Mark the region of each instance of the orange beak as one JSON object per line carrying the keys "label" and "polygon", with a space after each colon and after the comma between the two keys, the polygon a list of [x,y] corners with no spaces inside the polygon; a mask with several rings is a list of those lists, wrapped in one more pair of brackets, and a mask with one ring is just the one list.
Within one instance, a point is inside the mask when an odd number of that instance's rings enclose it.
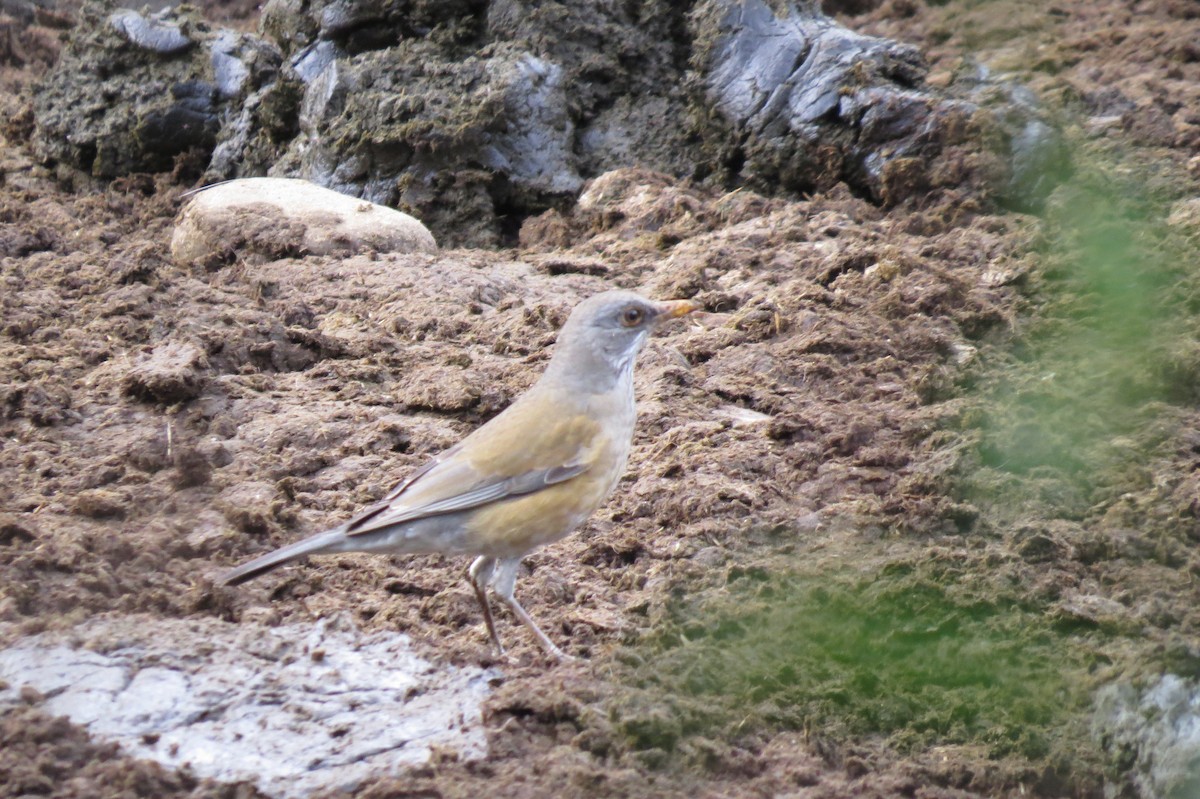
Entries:
{"label": "orange beak", "polygon": [[673,300],[657,303],[658,317],[661,320],[675,319],[686,315],[702,308],[702,305],[692,300]]}

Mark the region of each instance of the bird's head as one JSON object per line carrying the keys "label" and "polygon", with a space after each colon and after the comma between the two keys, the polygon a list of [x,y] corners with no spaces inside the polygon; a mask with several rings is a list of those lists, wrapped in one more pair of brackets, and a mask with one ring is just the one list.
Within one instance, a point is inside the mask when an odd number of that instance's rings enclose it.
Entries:
{"label": "bird's head", "polygon": [[699,309],[701,305],[690,300],[655,302],[629,291],[610,291],[593,296],[576,306],[560,333],[554,356],[546,374],[567,380],[581,389],[593,392],[607,391],[616,383],[630,380],[636,356],[650,334],[664,321],[680,317]]}

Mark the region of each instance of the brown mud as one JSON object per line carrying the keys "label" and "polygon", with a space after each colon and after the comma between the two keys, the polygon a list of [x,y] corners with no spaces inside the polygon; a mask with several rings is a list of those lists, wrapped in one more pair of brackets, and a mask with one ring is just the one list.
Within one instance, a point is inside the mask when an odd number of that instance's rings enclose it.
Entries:
{"label": "brown mud", "polygon": [[[921,46],[937,80],[970,58],[1018,76],[1058,108],[1076,150],[1076,178],[1053,195],[1043,218],[996,211],[963,195],[884,211],[840,188],[801,200],[718,192],[632,169],[598,178],[572,216],[553,211],[523,223],[518,250],[244,260],[215,269],[172,263],[168,243],[184,189],[169,172],[68,191],[28,153],[29,94],[5,93],[0,222],[0,642],[110,614],[297,624],[348,611],[364,629],[405,631],[427,659],[497,666],[506,676],[485,707],[489,756],[468,762],[447,750],[427,765],[362,785],[360,796],[921,796],[1070,796],[1131,795],[1123,760],[1087,731],[1090,692],[1106,681],[1161,673],[1200,674],[1198,375],[1194,261],[1200,210],[1190,203],[1200,179],[1200,21],[1189,4],[1094,1],[1062,4],[889,1],[845,24]],[[640,424],[628,474],[610,501],[579,533],[532,555],[516,589],[524,605],[577,662],[554,665],[507,614],[498,620],[510,654],[493,654],[459,558],[337,556],[297,566],[235,590],[213,586],[219,569],[340,521],[502,408],[533,381],[573,303],[613,285],[703,302],[709,316],[653,341],[638,366]],[[0,712],[0,796],[252,796],[252,788],[211,783],[128,755],[39,710],[39,696],[26,693],[26,706]],[[43,16],[10,40],[4,87],[29,88],[52,55],[59,18]],[[1114,249],[1129,257],[1099,276],[1077,269]]]}

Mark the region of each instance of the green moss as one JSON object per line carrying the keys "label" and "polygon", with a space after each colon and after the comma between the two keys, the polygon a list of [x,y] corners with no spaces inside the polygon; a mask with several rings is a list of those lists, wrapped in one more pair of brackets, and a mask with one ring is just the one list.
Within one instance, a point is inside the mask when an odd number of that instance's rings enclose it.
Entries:
{"label": "green moss", "polygon": [[1194,227],[1167,224],[1175,194],[1142,186],[1132,170],[1119,168],[1105,156],[1080,152],[1075,177],[1051,196],[1034,256],[1037,265],[1028,282],[1028,318],[998,350],[990,350],[961,381],[962,392],[976,404],[966,429],[977,436],[977,459],[966,462],[957,488],[959,497],[981,507],[998,527],[1031,515],[1080,520],[1114,497],[1150,488],[1154,475],[1143,465],[1173,438],[1167,406],[1192,404],[1200,393],[1197,316],[1191,305],[1197,295]]}
{"label": "green moss", "polygon": [[[970,584],[951,569],[903,566],[869,577],[789,576],[737,581],[717,606],[676,608],[676,619],[641,650],[643,659],[634,668],[640,686],[658,697],[687,697],[691,703],[672,702],[689,715],[682,726],[716,734],[760,728],[802,730],[835,740],[883,735],[901,751],[947,744],[982,744],[995,756],[1045,757],[1053,740],[1074,741],[1065,731],[1077,725],[1085,702],[1084,686],[1088,657],[1078,641],[1056,631],[1038,609],[1025,607],[1013,597],[997,598],[994,586]],[[646,740],[641,723],[627,730],[635,748]]]}

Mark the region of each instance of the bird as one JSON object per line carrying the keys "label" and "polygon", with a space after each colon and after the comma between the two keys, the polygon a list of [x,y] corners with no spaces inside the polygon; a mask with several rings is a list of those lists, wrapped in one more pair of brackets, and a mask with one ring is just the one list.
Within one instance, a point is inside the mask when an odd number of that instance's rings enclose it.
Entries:
{"label": "bird", "polygon": [[487,594],[489,589],[530,631],[547,654],[561,661],[572,660],[544,633],[513,595],[520,560],[537,548],[563,538],[584,522],[610,495],[626,469],[636,423],[633,375],[635,360],[651,333],[663,323],[700,310],[701,304],[691,300],[652,301],[630,291],[616,290],[595,294],[577,305],[560,331],[552,358],[536,383],[498,415],[415,470],[382,499],[342,524],[256,558],[217,577],[218,582],[232,587],[304,556],[351,552],[475,555],[466,575],[479,604],[492,643],[501,655],[505,652],[496,628]]}

